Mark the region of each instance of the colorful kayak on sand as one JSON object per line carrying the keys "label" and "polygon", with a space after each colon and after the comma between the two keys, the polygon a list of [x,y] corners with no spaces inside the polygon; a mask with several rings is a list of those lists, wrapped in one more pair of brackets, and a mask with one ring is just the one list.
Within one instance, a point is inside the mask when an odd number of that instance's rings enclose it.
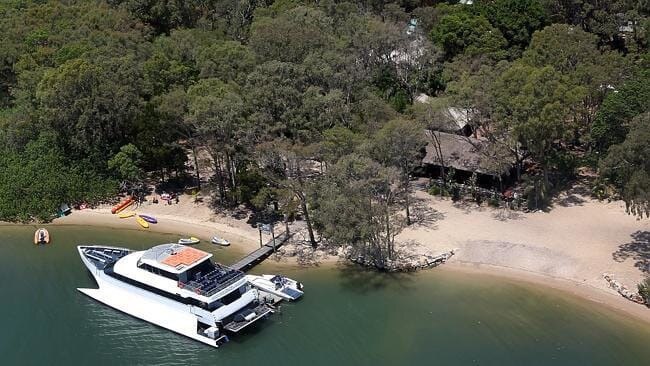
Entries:
{"label": "colorful kayak on sand", "polygon": [[152,216],[148,215],[139,214],[138,216],[149,223],[155,224],[158,222],[156,218]]}
{"label": "colorful kayak on sand", "polygon": [[132,197],[127,197],[118,204],[111,209],[111,213],[114,214],[118,213],[122,211],[132,204],[134,203],[134,201]]}
{"label": "colorful kayak on sand", "polygon": [[118,214],[118,217],[121,218],[128,218],[136,215],[136,212],[132,211],[127,211],[129,212],[122,212]]}
{"label": "colorful kayak on sand", "polygon": [[136,216],[136,221],[144,228],[149,228],[149,223],[142,218],[138,216],[137,218]]}

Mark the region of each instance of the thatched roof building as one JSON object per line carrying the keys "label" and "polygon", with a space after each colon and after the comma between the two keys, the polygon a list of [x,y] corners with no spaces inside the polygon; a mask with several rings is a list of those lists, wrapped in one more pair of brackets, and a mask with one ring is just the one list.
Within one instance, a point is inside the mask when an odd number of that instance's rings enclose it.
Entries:
{"label": "thatched roof building", "polygon": [[[500,177],[508,175],[514,164],[512,156],[507,151],[492,146],[485,141],[460,135],[436,131],[432,132],[426,131],[428,142],[426,149],[426,154],[422,161],[423,166],[435,166],[449,168],[453,168],[456,170],[486,175],[496,177]],[[442,157],[438,150],[438,144],[439,142]]]}

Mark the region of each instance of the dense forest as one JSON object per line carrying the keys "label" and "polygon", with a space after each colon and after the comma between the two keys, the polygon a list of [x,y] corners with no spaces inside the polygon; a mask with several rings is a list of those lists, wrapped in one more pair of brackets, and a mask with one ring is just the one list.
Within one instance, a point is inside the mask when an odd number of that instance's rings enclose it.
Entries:
{"label": "dense forest", "polygon": [[[650,62],[648,51],[650,27],[648,2],[632,0],[593,1],[583,0],[385,1],[214,0],[3,0],[0,9],[0,221],[49,220],[61,202],[94,204],[115,196],[122,183],[167,179],[178,173],[209,180],[217,203],[225,208],[245,204],[264,212],[269,205],[287,221],[299,213],[306,223],[313,246],[321,236],[334,243],[350,243],[375,249],[383,256],[390,256],[394,234],[409,221],[409,180],[426,142],[422,131],[435,128],[434,116],[440,109],[455,106],[471,112],[468,123],[482,139],[511,153],[514,161],[534,163],[535,170],[517,177],[520,184],[537,187],[531,194],[547,197],[575,174],[578,167],[589,167],[598,173],[593,192],[608,192],[624,199],[633,215],[650,215]],[[209,151],[215,171],[214,177],[196,177],[191,158],[199,148]],[[421,93],[431,97],[428,103],[414,103]]]}

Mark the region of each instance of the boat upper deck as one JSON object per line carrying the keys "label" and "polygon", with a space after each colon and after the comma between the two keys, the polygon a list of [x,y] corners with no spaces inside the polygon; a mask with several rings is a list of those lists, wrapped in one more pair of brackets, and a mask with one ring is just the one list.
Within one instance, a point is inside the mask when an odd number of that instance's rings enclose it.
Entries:
{"label": "boat upper deck", "polygon": [[211,266],[206,266],[199,271],[192,271],[186,281],[179,281],[178,285],[179,287],[196,293],[206,297],[210,297],[215,294],[244,278],[243,272],[215,263]]}
{"label": "boat upper deck", "polygon": [[153,247],[145,251],[140,259],[141,262],[164,270],[176,274],[183,273],[213,256],[210,253],[193,248],[178,244],[171,243],[169,244],[164,244]]}

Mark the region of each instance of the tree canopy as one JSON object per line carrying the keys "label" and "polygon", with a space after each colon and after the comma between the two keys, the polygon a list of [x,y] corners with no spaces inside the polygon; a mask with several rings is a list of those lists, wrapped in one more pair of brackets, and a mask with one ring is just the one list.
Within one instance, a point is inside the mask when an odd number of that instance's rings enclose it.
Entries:
{"label": "tree canopy", "polygon": [[[120,180],[162,182],[171,177],[212,190],[217,206],[259,205],[273,200],[288,221],[293,215],[309,221],[311,242],[315,244],[319,229],[325,238],[339,243],[331,229],[336,209],[345,211],[342,191],[351,196],[350,206],[372,206],[371,216],[349,220],[366,220],[384,244],[354,231],[359,243],[375,247],[379,259],[389,255],[390,234],[380,231],[377,222],[396,224],[404,207],[409,217],[409,176],[419,163],[425,142],[424,129],[441,130],[440,118],[449,108],[461,110],[474,137],[506,151],[521,171],[526,166],[542,167],[531,174],[544,176],[549,186],[575,173],[571,161],[591,161],[635,208],[642,178],[613,169],[611,160],[640,145],[638,116],[648,111],[648,9],[640,2],[622,0],[607,2],[551,0],[479,0],[470,5],[451,1],[431,1],[173,0],[25,0],[0,3],[0,149],[2,156],[0,220],[49,219],[60,203],[96,202],[114,194]],[[374,191],[368,203],[351,191],[356,188]],[[198,164],[211,164],[210,176],[199,175]],[[344,184],[343,179],[352,171],[362,175]],[[322,181],[335,182],[341,187],[322,187]]]}

